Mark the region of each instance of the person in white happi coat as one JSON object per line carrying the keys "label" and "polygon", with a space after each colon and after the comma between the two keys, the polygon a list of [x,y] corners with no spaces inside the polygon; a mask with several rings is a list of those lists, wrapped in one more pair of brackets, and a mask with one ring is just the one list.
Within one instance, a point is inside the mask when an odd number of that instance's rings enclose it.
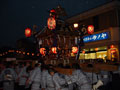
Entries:
{"label": "person in white happi coat", "polygon": [[37,66],[36,68],[35,66],[35,68],[32,72],[29,78],[26,83],[26,85],[31,84],[32,84],[31,89],[32,90],[40,90],[41,82],[41,63],[39,62]]}
{"label": "person in white happi coat", "polygon": [[55,87],[55,82],[53,80],[53,76],[55,71],[53,69],[49,68],[48,71],[47,75],[46,73],[46,78],[43,79],[45,79],[44,86],[45,84],[44,88],[45,86],[45,90],[56,90]]}
{"label": "person in white happi coat", "polygon": [[[24,90],[25,88],[26,80],[27,80],[29,75],[26,70],[28,66],[29,68],[30,64],[31,63],[24,63],[22,68],[21,69],[21,70],[18,76],[18,80],[19,90],[22,90],[20,89]],[[24,67],[24,65],[25,65],[25,66]]]}
{"label": "person in white happi coat", "polygon": [[[93,89],[98,89],[101,85],[102,87],[103,83],[101,79],[101,74],[100,76],[99,72],[94,72],[94,66],[92,64],[88,64],[87,67],[92,71],[87,72],[84,72],[87,76],[90,81],[91,85],[94,86]],[[99,82],[99,86],[97,85]],[[100,83],[101,83],[101,84],[100,85]],[[98,87],[95,87],[96,86]]]}
{"label": "person in white happi coat", "polygon": [[20,64],[15,64],[14,67],[14,69],[17,74],[18,76],[21,70],[20,66],[18,65]]}
{"label": "person in white happi coat", "polygon": [[67,82],[68,86],[68,90],[73,90],[73,85],[75,84],[71,83],[71,75],[65,75],[65,78]]}
{"label": "person in white happi coat", "polygon": [[10,63],[7,63],[7,64],[6,68],[2,71],[1,75],[3,82],[3,90],[14,90],[14,83],[17,77],[17,75],[13,68],[12,69]]}
{"label": "person in white happi coat", "polygon": [[[18,64],[15,64],[14,67],[14,69],[17,74],[17,76],[18,76],[21,70],[19,69],[21,69]],[[15,85],[15,90],[17,90],[19,86],[18,84],[18,80],[16,78]]]}
{"label": "person in white happi coat", "polygon": [[[29,75],[27,80],[26,83],[28,83],[27,82],[33,71],[33,67],[31,66],[29,66],[26,71],[27,71]],[[31,84],[26,84],[25,87],[25,90],[31,90]]]}
{"label": "person in white happi coat", "polygon": [[57,74],[53,68],[49,68],[48,72],[49,72],[46,77],[46,90],[68,90],[68,86],[66,86],[66,82],[65,79],[61,78],[58,74],[58,72]]}
{"label": "person in white happi coat", "polygon": [[46,90],[47,86],[46,88],[47,75],[49,74],[48,71],[48,66],[46,65],[42,65],[41,69],[42,68],[41,83],[41,86],[42,90]]}
{"label": "person in white happi coat", "polygon": [[100,80],[101,76],[100,78],[100,75],[94,72],[85,72],[85,73],[90,81],[91,85],[95,84],[99,81],[97,80]]}
{"label": "person in white happi coat", "polygon": [[72,73],[71,78],[71,83],[75,83],[77,86],[78,90],[92,90],[92,85],[91,85],[89,80],[85,74],[84,74],[80,68],[79,63],[78,65],[77,63],[73,65],[74,70],[75,69]]}
{"label": "person in white happi coat", "polygon": [[69,88],[68,84],[65,78],[65,75],[59,73],[55,73],[53,77],[54,83],[55,81],[56,89],[57,90],[70,90],[67,88]]}

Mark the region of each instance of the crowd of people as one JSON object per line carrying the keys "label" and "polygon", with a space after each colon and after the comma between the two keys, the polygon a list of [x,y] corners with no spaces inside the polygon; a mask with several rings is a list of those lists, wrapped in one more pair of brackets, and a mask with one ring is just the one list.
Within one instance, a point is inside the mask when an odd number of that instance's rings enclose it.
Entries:
{"label": "crowd of people", "polygon": [[[17,64],[7,63],[1,63],[0,66],[0,87],[4,90],[120,90],[120,87],[118,83],[120,83],[120,75],[119,71],[120,70],[111,72],[112,71],[103,71],[103,70],[98,73],[92,72],[88,72],[82,71],[79,64],[75,63],[73,64],[71,68],[74,69],[71,75],[67,75],[60,73],[56,71],[54,66],[50,64],[48,65],[47,65],[42,62],[38,61],[39,62],[35,64],[34,67],[28,62],[21,63]],[[94,68],[92,64],[88,64],[87,67],[90,68]]]}

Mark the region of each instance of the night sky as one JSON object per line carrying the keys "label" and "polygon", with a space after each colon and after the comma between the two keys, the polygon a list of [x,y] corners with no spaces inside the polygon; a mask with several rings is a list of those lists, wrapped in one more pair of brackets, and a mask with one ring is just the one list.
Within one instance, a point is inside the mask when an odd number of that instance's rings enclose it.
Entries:
{"label": "night sky", "polygon": [[72,16],[89,9],[94,8],[107,2],[111,0],[0,0],[0,47],[5,45],[8,46],[14,46],[16,41],[17,40],[21,38],[25,37],[24,32],[25,28],[29,27],[32,28],[34,24],[38,26],[38,30],[42,29],[46,24],[47,19],[49,16],[48,10],[55,8],[59,5],[60,5],[64,8],[68,15],[68,17]]}

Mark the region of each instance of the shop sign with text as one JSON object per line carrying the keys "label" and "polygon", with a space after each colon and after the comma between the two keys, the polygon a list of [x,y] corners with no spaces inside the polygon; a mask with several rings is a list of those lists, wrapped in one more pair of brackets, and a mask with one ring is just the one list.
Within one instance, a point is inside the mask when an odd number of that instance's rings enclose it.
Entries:
{"label": "shop sign with text", "polygon": [[87,36],[83,37],[83,39],[84,43],[97,41],[102,40],[109,39],[110,37],[110,36],[109,32],[102,32],[104,33],[100,33]]}

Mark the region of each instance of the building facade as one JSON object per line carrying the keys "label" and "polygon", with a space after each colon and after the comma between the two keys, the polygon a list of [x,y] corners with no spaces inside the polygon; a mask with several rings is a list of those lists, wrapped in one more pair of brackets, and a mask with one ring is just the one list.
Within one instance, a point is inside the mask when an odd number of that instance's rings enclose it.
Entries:
{"label": "building facade", "polygon": [[120,1],[114,0],[110,2],[98,7],[84,12],[77,15],[71,17],[66,20],[67,23],[68,21],[70,26],[71,26],[75,23],[79,23],[80,26],[84,25],[86,26],[90,25],[94,25],[94,33],[91,35],[86,35],[84,38],[85,45],[86,46],[82,47],[82,51],[79,59],[102,59],[106,60],[106,59],[114,61],[119,61],[120,59],[120,21]]}

